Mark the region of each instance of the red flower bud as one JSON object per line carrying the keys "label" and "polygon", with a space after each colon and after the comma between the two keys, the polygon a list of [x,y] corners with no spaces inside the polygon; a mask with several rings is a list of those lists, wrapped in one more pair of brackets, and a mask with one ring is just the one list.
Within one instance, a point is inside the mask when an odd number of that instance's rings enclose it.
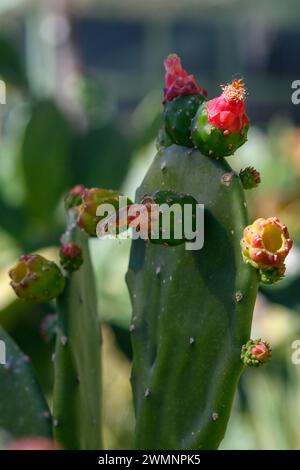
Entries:
{"label": "red flower bud", "polygon": [[60,252],[60,262],[63,267],[66,271],[74,271],[79,269],[83,262],[82,251],[80,246],[79,245],[72,242],[69,242],[61,247]]}
{"label": "red flower bud", "polygon": [[189,75],[182,67],[181,60],[177,54],[170,54],[164,62],[165,70],[166,70],[165,79],[164,102],[170,101],[177,97],[181,95],[198,94],[202,94],[207,97],[207,92],[199,87],[194,75]]}

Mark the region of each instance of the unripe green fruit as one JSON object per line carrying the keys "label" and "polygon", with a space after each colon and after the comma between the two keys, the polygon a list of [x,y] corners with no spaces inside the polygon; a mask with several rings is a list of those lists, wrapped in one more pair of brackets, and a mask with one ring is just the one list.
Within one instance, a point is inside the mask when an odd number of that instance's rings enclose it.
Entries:
{"label": "unripe green fruit", "polygon": [[166,131],[173,143],[189,147],[194,147],[191,137],[191,123],[200,105],[205,101],[205,97],[201,94],[196,94],[194,95],[181,95],[172,100],[165,103],[164,110],[165,123]]}
{"label": "unripe green fruit", "polygon": [[237,133],[230,133],[228,134],[212,125],[208,120],[207,103],[203,103],[200,107],[192,123],[192,139],[195,145],[204,155],[216,158],[230,156],[241,146],[247,141],[247,133],[250,125],[246,125]]}
{"label": "unripe green fruit", "polygon": [[39,302],[47,302],[61,294],[63,292],[65,285],[65,279],[58,266],[54,263],[37,254],[21,256],[17,264],[8,272],[12,280],[11,284],[17,296],[25,300]]}
{"label": "unripe green fruit", "polygon": [[112,190],[97,188],[93,188],[91,189],[86,189],[82,197],[82,203],[78,209],[78,215],[77,224],[87,233],[91,236],[96,236],[96,231],[97,225],[102,219],[106,217],[105,215],[101,216],[97,216],[97,210],[100,205],[105,204],[111,204],[117,212],[120,206],[119,201],[119,197],[122,195],[117,191]]}
{"label": "unripe green fruit", "polygon": [[247,167],[241,170],[240,171],[239,176],[241,180],[244,189],[251,189],[255,188],[261,183],[260,174],[254,167]]}

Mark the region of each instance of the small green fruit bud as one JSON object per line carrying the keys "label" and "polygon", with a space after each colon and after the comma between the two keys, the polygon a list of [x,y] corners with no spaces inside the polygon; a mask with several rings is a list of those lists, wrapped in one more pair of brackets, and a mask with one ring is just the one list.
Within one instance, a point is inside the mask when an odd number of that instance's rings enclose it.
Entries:
{"label": "small green fruit bud", "polygon": [[61,294],[65,286],[65,279],[58,266],[54,263],[37,254],[21,256],[17,263],[9,272],[9,274],[12,280],[11,285],[18,297],[19,297],[25,300],[39,302],[47,302]]}
{"label": "small green fruit bud", "polygon": [[[105,218],[105,215],[101,216],[97,216],[97,210],[100,205],[105,204],[111,204],[118,212],[120,205],[119,198],[121,195],[119,192],[111,190],[98,188],[94,188],[90,189],[85,189],[85,190],[82,196],[82,202],[78,209],[78,215],[77,224],[87,233],[91,236],[96,236],[97,225],[101,220]],[[129,204],[132,202],[128,200]]]}
{"label": "small green fruit bud", "polygon": [[266,363],[270,360],[271,356],[271,349],[269,343],[260,339],[254,340],[250,339],[246,344],[242,346],[241,359],[245,366],[250,367],[258,367]]}
{"label": "small green fruit bud", "polygon": [[201,103],[202,103],[207,99],[201,94],[196,94],[194,95],[180,95],[171,101],[167,101],[164,106],[164,114],[166,131],[173,143],[184,146],[193,147],[194,145],[191,138],[191,123]]}
{"label": "small green fruit bud", "polygon": [[83,262],[83,259],[81,247],[78,244],[71,242],[68,243],[63,245],[60,250],[60,263],[61,265],[65,270],[70,272],[75,271],[79,269]]}
{"label": "small green fruit bud", "polygon": [[244,189],[251,189],[257,187],[260,183],[261,182],[260,173],[253,167],[245,167],[247,168],[241,170],[239,174],[240,179],[242,183]]}

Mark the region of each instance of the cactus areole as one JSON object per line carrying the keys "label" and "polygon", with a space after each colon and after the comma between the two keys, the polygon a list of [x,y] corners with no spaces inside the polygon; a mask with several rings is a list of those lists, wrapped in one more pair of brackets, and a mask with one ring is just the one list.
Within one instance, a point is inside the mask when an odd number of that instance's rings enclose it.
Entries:
{"label": "cactus areole", "polygon": [[[127,278],[133,309],[131,329],[133,352],[132,384],[136,417],[136,447],[140,449],[217,449],[224,436],[237,384],[243,368],[241,353],[244,344],[249,340],[253,310],[259,282],[259,269],[254,269],[251,254],[243,248],[243,259],[239,242],[248,223],[242,180],[222,157],[232,155],[237,148],[245,143],[249,124],[245,106],[245,89],[243,81],[237,80],[224,87],[221,96],[210,101],[201,93],[195,78],[182,70],[179,58],[173,55],[166,60],[166,87],[164,93],[164,115],[165,125],[158,137],[158,152],[136,194],[136,203],[145,196],[170,191],[187,196],[204,205],[204,247],[197,251],[187,251],[184,244],[162,246],[140,240],[133,240]],[[266,362],[268,354],[261,343],[250,351],[252,362]],[[271,236],[270,246],[276,243]],[[184,108],[186,112],[183,119],[181,113]],[[194,99],[201,94],[201,100]]]}

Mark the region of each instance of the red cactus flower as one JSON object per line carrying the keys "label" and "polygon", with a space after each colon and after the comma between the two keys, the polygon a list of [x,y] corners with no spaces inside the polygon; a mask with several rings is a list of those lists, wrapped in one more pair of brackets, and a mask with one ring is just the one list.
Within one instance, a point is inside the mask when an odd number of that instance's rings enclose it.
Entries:
{"label": "red cactus flower", "polygon": [[181,95],[198,94],[202,94],[207,96],[207,92],[199,87],[194,75],[189,75],[182,67],[181,60],[177,54],[170,54],[164,62],[165,70],[166,70],[165,77],[164,102],[170,101],[177,97]]}
{"label": "red cactus flower", "polygon": [[223,92],[220,96],[209,101],[207,105],[208,119],[211,124],[217,128],[223,130],[225,135],[239,133],[244,126],[249,124],[249,120],[245,112],[246,111],[245,102],[246,92],[243,80],[239,79],[240,80],[233,80],[232,83],[222,87]]}

